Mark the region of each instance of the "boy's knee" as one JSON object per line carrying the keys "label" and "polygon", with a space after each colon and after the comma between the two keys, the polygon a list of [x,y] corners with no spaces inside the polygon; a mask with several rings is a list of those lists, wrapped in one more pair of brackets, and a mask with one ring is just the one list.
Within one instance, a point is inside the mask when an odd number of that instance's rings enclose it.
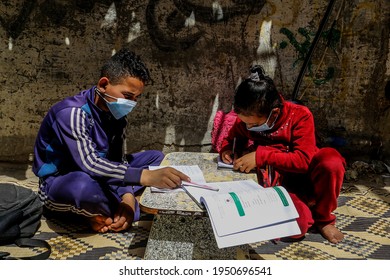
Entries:
{"label": "boy's knee", "polygon": [[161,163],[165,156],[163,152],[156,150],[151,151],[154,153],[155,161],[159,163]]}
{"label": "boy's knee", "polygon": [[164,153],[158,150],[149,150],[144,153],[147,153],[149,158],[149,165],[159,165],[163,160],[165,156]]}
{"label": "boy's knee", "polygon": [[80,184],[82,185],[78,186],[78,199],[80,202],[81,203],[98,203],[105,199],[105,197],[103,193],[99,191],[94,191],[91,187],[84,184]]}
{"label": "boy's knee", "polygon": [[105,196],[99,183],[91,178],[88,174],[85,174],[85,178],[81,179],[76,182],[74,182],[74,184],[71,189],[72,189],[72,194],[75,200],[75,201],[79,201],[80,204],[85,203],[98,203],[105,199]]}

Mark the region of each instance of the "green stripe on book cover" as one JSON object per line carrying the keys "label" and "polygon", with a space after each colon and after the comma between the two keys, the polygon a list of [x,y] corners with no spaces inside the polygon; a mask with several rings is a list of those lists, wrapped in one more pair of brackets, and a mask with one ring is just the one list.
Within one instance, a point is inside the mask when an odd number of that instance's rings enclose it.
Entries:
{"label": "green stripe on book cover", "polygon": [[275,190],[278,194],[281,199],[284,206],[288,206],[289,204],[286,197],[285,196],[283,192],[280,188],[275,186],[274,188]]}
{"label": "green stripe on book cover", "polygon": [[229,193],[233,199],[234,201],[239,214],[239,216],[245,216],[245,213],[241,203],[238,196],[233,192],[229,192]]}

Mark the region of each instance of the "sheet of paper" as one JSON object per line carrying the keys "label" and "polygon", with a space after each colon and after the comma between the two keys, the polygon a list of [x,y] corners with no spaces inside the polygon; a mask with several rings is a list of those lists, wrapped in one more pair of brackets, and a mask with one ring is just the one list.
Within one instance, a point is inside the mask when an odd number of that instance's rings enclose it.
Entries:
{"label": "sheet of paper", "polygon": [[258,188],[257,190],[243,191],[239,188],[228,193],[212,194],[202,197],[201,202],[205,204],[216,230],[218,236],[223,236],[281,222],[295,219],[299,216],[290,197],[283,187],[276,188]]}
{"label": "sheet of paper", "polygon": [[278,224],[272,226],[254,229],[249,231],[246,231],[235,234],[228,235],[221,237],[217,235],[215,229],[213,224],[213,229],[218,248],[223,248],[245,244],[253,243],[258,242],[296,235],[301,233],[298,225],[296,221],[292,220],[284,223]]}
{"label": "sheet of paper", "polygon": [[[203,173],[198,165],[172,165],[174,166],[169,166],[176,169],[177,169],[191,178],[191,181],[201,184],[207,183],[206,182]],[[151,189],[152,192],[161,192],[159,193],[168,192],[183,192],[184,190],[180,187],[179,187],[175,189],[163,189],[152,186]],[[149,166],[149,170],[155,170],[160,169],[165,167],[167,166]]]}
{"label": "sheet of paper", "polygon": [[225,182],[221,182],[207,183],[207,185],[211,186],[218,187],[218,192],[213,191],[189,186],[185,186],[183,187],[192,198],[193,200],[199,204],[201,204],[201,197],[215,194],[220,193],[226,193],[234,191],[238,189],[241,190],[246,191],[255,190],[262,187],[253,180],[249,179],[250,180],[231,181]]}
{"label": "sheet of paper", "polygon": [[233,169],[233,164],[228,164],[223,162],[219,156],[218,157],[217,166],[218,168],[229,169]]}

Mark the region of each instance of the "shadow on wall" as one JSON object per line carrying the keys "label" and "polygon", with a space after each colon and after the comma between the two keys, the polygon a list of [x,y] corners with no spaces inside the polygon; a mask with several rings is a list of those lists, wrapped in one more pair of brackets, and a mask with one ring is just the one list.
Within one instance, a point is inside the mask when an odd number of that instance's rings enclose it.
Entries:
{"label": "shadow on wall", "polygon": [[[8,74],[5,92],[22,92],[17,78],[23,78],[24,85],[39,84],[40,88],[30,93],[46,107],[55,103],[62,96],[77,93],[76,86],[89,83],[90,76],[95,75],[95,66],[114,50],[126,45],[136,50],[147,63],[156,81],[146,89],[152,93],[148,100],[142,101],[142,110],[137,110],[131,117],[131,127],[128,131],[129,147],[128,152],[154,148],[161,150],[165,148],[180,149],[187,151],[199,151],[211,144],[204,140],[208,137],[211,119],[216,110],[222,109],[227,112],[231,106],[233,92],[239,76],[238,69],[246,69],[254,57],[253,40],[247,37],[257,37],[258,24],[262,19],[257,16],[262,10],[266,0],[233,1],[223,1],[223,5],[210,1],[173,0],[169,1],[156,0],[128,1],[89,0],[83,1],[21,0],[16,3],[2,2],[0,8],[3,12],[0,17],[1,27],[10,39],[9,48],[12,52],[12,42],[15,42],[14,50],[29,52],[27,56],[39,65],[15,60],[16,65],[23,63],[24,67]],[[0,148],[0,160],[24,161],[32,151],[36,131],[32,131],[33,136],[1,137],[6,148]],[[294,45],[298,42],[287,29],[283,29],[285,36],[290,44],[303,51],[302,45],[310,42],[305,39],[302,44]],[[27,111],[37,113],[38,109],[27,103]],[[37,69],[44,69],[34,77],[27,74]],[[3,135],[13,135],[16,131],[4,131]],[[22,121],[36,124],[37,118]],[[65,85],[54,93],[53,86]],[[91,52],[96,53],[94,61],[90,60]],[[218,108],[215,108],[216,96],[218,96]],[[66,37],[68,41],[64,44],[62,37]],[[303,36],[308,30],[302,30]],[[71,45],[75,41],[80,45]],[[86,56],[90,61],[83,61]],[[69,83],[75,86],[70,88]]]}
{"label": "shadow on wall", "polygon": [[[153,85],[146,91],[155,91],[156,96],[150,97],[142,105],[142,113],[135,112],[131,116],[130,124],[132,128],[128,130],[128,142],[129,152],[145,149],[162,149],[170,151],[202,151],[211,149],[211,135],[210,126],[216,110],[223,108],[228,112],[231,107],[233,94],[237,81],[237,69],[247,69],[251,61],[245,61],[252,55],[242,36],[242,24],[248,16],[259,13],[266,1],[252,1],[233,3],[229,7],[196,5],[189,1],[173,1],[173,5],[168,5],[162,1],[149,1],[146,10],[146,22],[149,38],[139,38],[126,44],[135,49],[141,49],[146,45],[155,45],[150,49],[152,58],[148,63],[151,67]],[[232,56],[239,56],[243,59],[233,60]],[[226,38],[227,29],[232,33],[227,36],[235,38]],[[241,38],[242,43],[237,43],[237,38]],[[137,135],[136,131],[142,131],[142,135]],[[150,56],[149,52],[146,57]]]}
{"label": "shadow on wall", "polygon": [[[133,1],[107,1],[103,0],[93,1],[29,1],[25,0],[10,5],[0,4],[0,9],[6,11],[0,18],[1,25],[9,39],[9,50],[21,47],[23,40],[17,41],[22,35],[35,34],[28,47],[38,50],[40,55],[45,61],[38,60],[37,63],[45,63],[45,65],[33,65],[33,69],[43,69],[32,82],[39,83],[44,77],[48,87],[52,84],[84,84],[77,75],[78,71],[71,67],[80,67],[84,61],[79,61],[79,66],[67,65],[70,58],[69,50],[76,51],[72,44],[72,36],[83,37],[95,32],[96,39],[93,48],[107,54],[107,50],[118,49],[124,45],[136,50],[158,76],[163,75],[160,79],[161,85],[153,84],[149,90],[160,92],[159,101],[151,102],[154,110],[148,116],[146,112],[134,118],[143,119],[144,123],[136,121],[134,129],[139,131],[145,122],[152,123],[157,122],[160,126],[157,134],[155,129],[151,128],[133,149],[137,150],[147,147],[151,148],[155,147],[162,148],[166,145],[175,145],[186,150],[199,150],[203,146],[213,108],[213,99],[220,92],[220,107],[229,107],[232,97],[224,98],[223,94],[230,95],[233,91],[236,82],[231,78],[237,75],[231,72],[238,67],[230,64],[250,64],[239,58],[239,63],[228,61],[229,65],[224,65],[220,73],[214,73],[228,57],[239,55],[244,59],[250,53],[242,33],[248,16],[258,14],[265,4],[266,0],[227,1],[221,6],[217,2],[200,4],[196,1],[168,1],[150,0],[138,1],[136,6]],[[197,83],[215,74],[219,75],[216,79],[227,81],[219,88],[215,87],[210,90],[210,83]],[[44,102],[54,104],[53,99],[60,98],[47,95],[54,94],[51,89],[41,88],[41,92],[49,92],[44,96],[40,93],[33,93]],[[41,30],[51,31],[49,29],[58,30],[56,37],[66,36],[65,46],[61,38],[49,38],[37,36]],[[34,141],[30,141],[18,151],[30,153]],[[168,83],[174,84],[175,88],[171,92],[162,87]],[[202,85],[195,90],[189,80]],[[6,155],[4,160],[14,160],[14,155]],[[181,88],[177,82],[184,79],[186,84]],[[169,135],[166,130],[172,126],[174,131]],[[53,77],[60,69],[64,75]],[[85,39],[85,49],[91,48]],[[77,48],[77,52],[86,51],[81,48]],[[78,59],[84,55],[74,54]],[[68,94],[65,90],[59,96]],[[81,73],[85,78],[89,73]],[[175,75],[179,71],[181,77]],[[55,49],[55,54],[49,51]],[[200,99],[206,100],[196,103]]]}

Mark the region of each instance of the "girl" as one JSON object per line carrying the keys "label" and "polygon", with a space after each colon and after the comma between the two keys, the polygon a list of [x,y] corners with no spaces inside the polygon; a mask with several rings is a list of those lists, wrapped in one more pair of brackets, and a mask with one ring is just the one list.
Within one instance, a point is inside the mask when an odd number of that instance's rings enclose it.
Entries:
{"label": "girl", "polygon": [[[257,65],[252,67],[250,77],[241,82],[236,90],[234,100],[234,110],[237,114],[236,122],[230,130],[227,137],[223,141],[220,156],[225,163],[233,163],[235,170],[247,173],[256,168],[260,184],[267,186],[282,185],[288,190],[300,216],[297,221],[301,230],[301,235],[293,236],[288,240],[302,240],[311,226],[318,230],[324,238],[335,244],[343,240],[343,235],[335,226],[336,217],[332,213],[337,207],[337,199],[342,186],[345,169],[345,160],[334,148],[323,148],[319,149],[316,145],[314,120],[312,114],[307,107],[290,102],[284,100],[277,90],[272,79],[266,76],[262,67]],[[252,146],[247,147],[248,140],[253,142]]]}

